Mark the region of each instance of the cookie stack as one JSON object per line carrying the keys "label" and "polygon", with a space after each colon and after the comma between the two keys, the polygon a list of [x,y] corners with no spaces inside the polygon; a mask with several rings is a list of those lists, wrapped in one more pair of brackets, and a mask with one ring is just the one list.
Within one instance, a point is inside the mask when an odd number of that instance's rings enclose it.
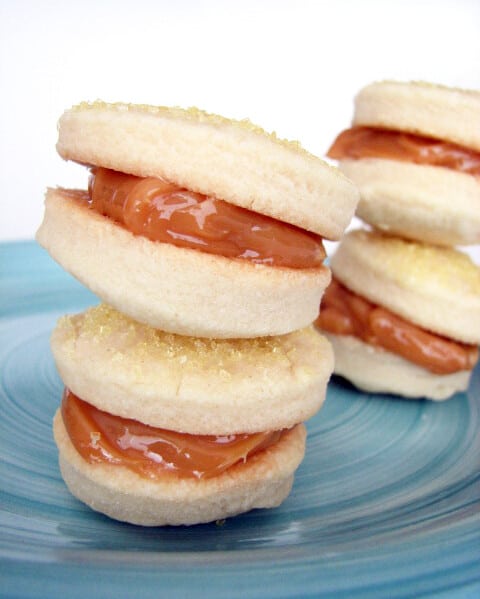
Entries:
{"label": "cookie stack", "polygon": [[440,400],[466,389],[478,357],[480,338],[480,270],[467,255],[454,247],[480,244],[480,93],[415,82],[377,82],[366,87],[357,94],[352,127],[339,135],[328,152],[330,157],[339,161],[339,167],[359,188],[361,195],[357,215],[373,228],[354,231],[345,236],[332,259],[333,283],[324,295],[318,324],[333,343],[335,354],[335,371],[363,390],[398,394],[407,397],[424,397]]}
{"label": "cookie stack", "polygon": [[339,239],[355,211],[359,192],[343,175],[294,143],[282,141],[246,121],[233,121],[197,110],[94,102],[77,105],[60,117],[57,149],[62,157],[90,167],[89,191],[56,189],[47,190],[44,219],[36,238],[63,267],[99,296],[103,303],[80,314],[62,317],[52,335],[52,351],[66,390],[53,424],[62,475],[72,493],[91,507],[116,519],[144,525],[191,524],[221,519],[255,508],[278,506],[289,493],[295,471],[304,456],[306,431],[303,422],[320,409],[334,364],[330,343],[313,327],[322,293],[331,280],[321,239]]}

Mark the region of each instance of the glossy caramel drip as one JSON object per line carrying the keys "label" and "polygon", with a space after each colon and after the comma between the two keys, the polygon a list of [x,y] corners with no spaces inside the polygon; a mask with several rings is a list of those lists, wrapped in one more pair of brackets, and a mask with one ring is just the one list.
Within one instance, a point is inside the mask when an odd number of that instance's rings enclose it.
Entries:
{"label": "glossy caramel drip", "polygon": [[419,164],[449,168],[472,175],[480,176],[480,153],[462,146],[441,140],[399,131],[387,130],[370,127],[357,126],[346,130],[339,134],[327,153],[329,157],[337,160],[352,159],[378,158],[413,162]]}
{"label": "glossy caramel drip", "polygon": [[359,338],[365,342],[385,349],[436,374],[447,374],[473,368],[478,359],[478,350],[476,346],[459,343],[420,328],[385,309],[369,302],[340,284],[334,278],[323,296],[320,314],[316,323],[321,329],[336,335],[351,335]]}
{"label": "glossy caramel drip", "polygon": [[89,181],[90,207],[120,224],[136,235],[142,235],[153,241],[169,243],[179,247],[195,249],[203,252],[241,259],[260,264],[293,268],[320,268],[326,256],[321,237],[294,226],[209,196],[187,190],[176,185],[153,177],[142,178],[102,168],[94,168]]}
{"label": "glossy caramel drip", "polygon": [[158,479],[170,474],[180,478],[210,478],[220,474],[230,467],[267,448],[277,442],[283,431],[264,432],[249,434],[233,434],[221,436],[194,435],[152,427],[135,420],[119,417],[100,410],[77,397],[69,389],[65,389],[62,401],[61,411],[64,425],[75,448],[84,459],[91,463],[104,463],[123,466],[147,478]]}

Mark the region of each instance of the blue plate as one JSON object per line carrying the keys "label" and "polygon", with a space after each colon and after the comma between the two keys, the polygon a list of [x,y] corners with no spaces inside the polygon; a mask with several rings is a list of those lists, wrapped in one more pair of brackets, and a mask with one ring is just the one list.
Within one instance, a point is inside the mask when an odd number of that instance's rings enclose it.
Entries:
{"label": "blue plate", "polygon": [[338,380],[332,380],[324,408],[308,423],[307,455],[299,469],[291,496],[276,510],[256,510],[223,523],[175,528],[142,528],[113,521],[88,509],[69,494],[60,477],[50,423],[63,391],[49,349],[49,333],[62,313],[79,311],[98,300],[51,261],[33,242],[0,245],[1,284],[0,359],[0,593],[1,597],[48,598],[131,598],[204,596],[209,598],[264,597],[405,597],[409,596],[480,597],[480,368],[474,374],[470,390],[442,404],[362,394]]}

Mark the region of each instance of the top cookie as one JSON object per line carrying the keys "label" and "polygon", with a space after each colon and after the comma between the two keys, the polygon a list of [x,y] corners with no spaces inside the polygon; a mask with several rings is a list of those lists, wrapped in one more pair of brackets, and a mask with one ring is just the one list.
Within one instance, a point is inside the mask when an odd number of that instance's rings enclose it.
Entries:
{"label": "top cookie", "polygon": [[170,334],[139,323],[106,305],[100,305],[81,314],[62,317],[52,334],[51,345],[58,370],[64,384],[82,399],[109,413],[138,420],[149,425],[192,434],[232,434],[289,428],[311,417],[323,403],[327,383],[333,369],[333,355],[328,341],[310,326],[286,335],[249,339],[205,339]]}
{"label": "top cookie", "polygon": [[355,110],[353,120],[354,126],[369,126],[404,131],[447,141],[480,151],[480,92],[447,87],[423,82],[406,82],[382,81],[373,83],[360,90],[355,99]]}
{"label": "top cookie", "polygon": [[467,255],[455,249],[438,247],[393,237],[371,231],[357,230],[345,235],[331,261],[331,267],[335,277],[350,289],[373,302],[386,308],[421,327],[456,340],[474,344],[480,343],[480,270]]}
{"label": "top cookie", "polygon": [[358,191],[339,171],[301,148],[299,144],[280,140],[273,134],[269,134],[248,121],[234,121],[198,110],[125,104],[109,104],[99,101],[92,103],[82,103],[65,112],[59,122],[58,152],[63,158],[90,165],[101,166],[143,177],[152,176],[172,181],[190,190],[213,196],[231,203],[278,219],[318,234],[328,239],[339,239],[352,217],[358,201]]}

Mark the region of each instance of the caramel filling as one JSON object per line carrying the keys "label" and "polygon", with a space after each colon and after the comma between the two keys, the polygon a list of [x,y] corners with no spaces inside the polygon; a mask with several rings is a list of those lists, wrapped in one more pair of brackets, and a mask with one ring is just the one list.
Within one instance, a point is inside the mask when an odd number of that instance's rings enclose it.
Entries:
{"label": "caramel filling", "polygon": [[264,432],[249,434],[233,434],[221,436],[192,435],[153,427],[134,420],[120,417],[100,410],[75,396],[69,389],[65,389],[62,401],[61,412],[65,427],[74,446],[80,455],[89,463],[104,463],[126,467],[144,477],[151,479],[158,479],[170,474],[180,478],[210,478],[218,475],[239,462],[244,462],[253,455],[275,444],[282,435],[283,431]]}
{"label": "caramel filling", "polygon": [[114,221],[136,235],[141,235],[153,241],[169,243],[179,247],[194,249],[204,252],[261,264],[301,269],[321,267],[326,255],[320,236],[289,224],[228,203],[222,200],[184,189],[177,185],[152,177],[142,178],[102,168],[93,168],[89,183],[89,197],[78,195],[79,200],[87,201],[91,208]]}
{"label": "caramel filling", "polygon": [[320,313],[316,323],[321,329],[336,335],[352,335],[372,345],[381,347],[436,374],[448,374],[464,370],[471,370],[478,360],[478,347],[460,343],[424,330],[383,308],[371,303],[348,289],[334,279],[323,296]]}
{"label": "caramel filling", "polygon": [[350,159],[377,158],[405,161],[426,165],[444,167],[480,177],[480,153],[452,143],[409,133],[370,127],[357,126],[346,130],[339,134],[327,153],[329,157],[337,160]]}

